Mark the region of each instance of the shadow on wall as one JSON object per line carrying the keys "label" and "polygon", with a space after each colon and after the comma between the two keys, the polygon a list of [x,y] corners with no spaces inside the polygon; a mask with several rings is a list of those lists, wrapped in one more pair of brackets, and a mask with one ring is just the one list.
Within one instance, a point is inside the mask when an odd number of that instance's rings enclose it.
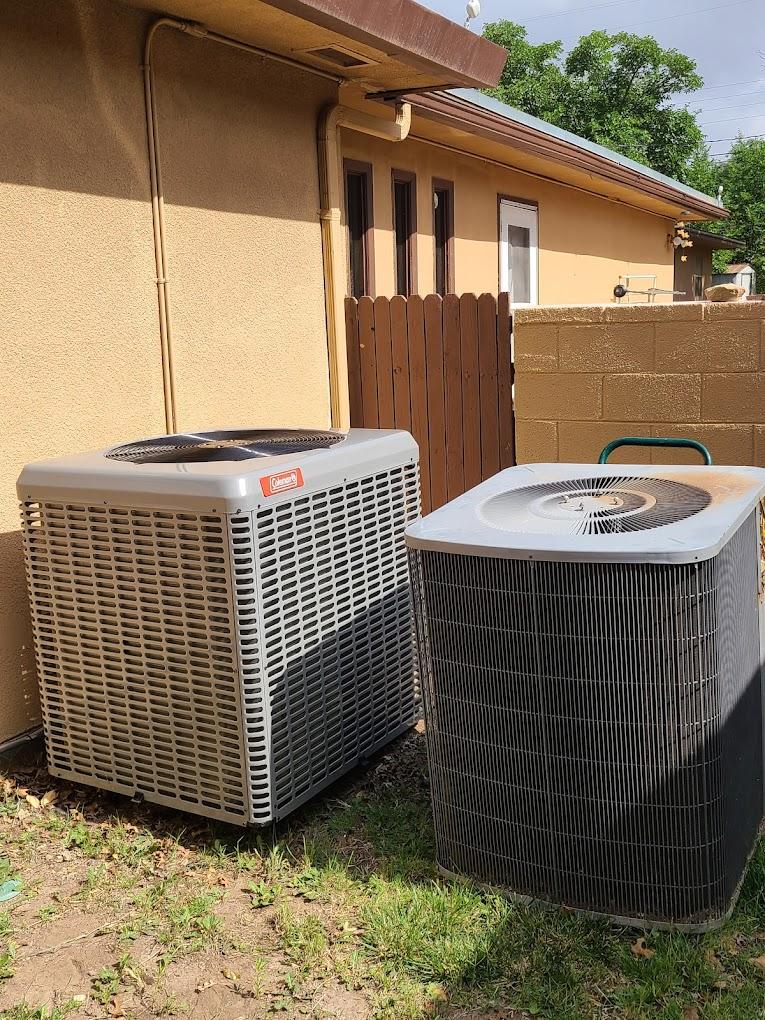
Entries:
{"label": "shadow on wall", "polygon": [[24,567],[22,535],[20,531],[0,532],[0,575],[4,579],[0,591],[0,674],[3,678],[3,710],[0,716],[0,745],[6,740],[39,725],[40,715],[31,625]]}
{"label": "shadow on wall", "polygon": [[[33,18],[26,0],[6,0],[0,11],[0,79],[4,82],[1,127],[0,182],[144,201],[150,198],[142,70],[144,35],[153,17],[119,5],[80,0],[37,0]],[[318,196],[315,132],[319,109],[338,94],[334,83],[216,44],[163,29],[156,37],[154,49],[161,137],[167,200],[178,205],[311,222],[317,222]],[[297,201],[293,181],[302,174],[307,187]],[[284,185],[278,167],[290,167]]]}

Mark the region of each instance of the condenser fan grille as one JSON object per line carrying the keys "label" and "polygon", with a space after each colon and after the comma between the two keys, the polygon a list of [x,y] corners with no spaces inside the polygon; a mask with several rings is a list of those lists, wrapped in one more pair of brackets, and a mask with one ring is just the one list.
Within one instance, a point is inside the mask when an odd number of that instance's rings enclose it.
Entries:
{"label": "condenser fan grille", "polygon": [[504,531],[543,534],[576,535],[590,535],[646,531],[682,521],[705,509],[712,499],[706,490],[670,479],[657,477],[602,476],[593,478],[566,479],[524,487],[494,496],[485,503],[481,512],[487,523]]}
{"label": "condenser fan grille", "polygon": [[345,438],[340,434],[328,431],[304,430],[223,430],[196,434],[180,434],[132,443],[114,448],[106,454],[107,458],[138,464],[153,464],[204,463],[220,461],[238,461],[287,454],[296,454],[312,450],[329,448]]}

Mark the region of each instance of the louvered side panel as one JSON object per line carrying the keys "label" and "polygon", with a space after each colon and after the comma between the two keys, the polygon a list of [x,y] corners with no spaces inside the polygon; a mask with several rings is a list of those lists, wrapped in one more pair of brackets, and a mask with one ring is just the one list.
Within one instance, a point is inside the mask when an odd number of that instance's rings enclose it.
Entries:
{"label": "louvered side panel", "polygon": [[418,713],[418,692],[414,666],[412,610],[403,528],[419,513],[419,485],[416,465],[408,465],[338,485],[326,491],[296,498],[259,511],[256,518],[266,695],[270,709],[270,760],[274,816],[283,816],[354,765],[412,725]]}
{"label": "louvered side panel", "polygon": [[49,764],[53,774],[175,807],[242,823],[250,814],[244,773],[239,671],[236,651],[226,522],[219,516],[64,503],[27,503],[22,507],[27,570]]}
{"label": "louvered side panel", "polygon": [[270,749],[270,714],[264,680],[258,607],[258,579],[256,566],[255,539],[252,513],[228,516],[228,533],[233,579],[234,612],[241,681],[242,710],[245,744],[245,762],[250,802],[250,821],[254,824],[266,824],[272,820]]}
{"label": "louvered side panel", "polygon": [[[480,558],[425,551],[415,555],[419,571],[419,637],[439,862],[442,867],[521,894],[619,918],[704,926],[718,924],[728,911],[761,815],[761,711],[758,700],[756,582],[753,536],[742,533],[716,560],[686,565],[560,563]],[[736,819],[733,788],[738,789],[743,821],[739,847],[727,829]],[[721,643],[721,626],[732,635]],[[743,643],[735,650],[734,630]]]}

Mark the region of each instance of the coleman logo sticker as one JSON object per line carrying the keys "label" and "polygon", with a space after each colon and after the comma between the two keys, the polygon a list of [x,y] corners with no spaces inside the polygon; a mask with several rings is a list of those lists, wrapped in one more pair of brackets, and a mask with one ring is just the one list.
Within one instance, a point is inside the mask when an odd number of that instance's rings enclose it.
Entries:
{"label": "coleman logo sticker", "polygon": [[298,488],[303,486],[304,482],[301,469],[296,468],[263,477],[259,480],[264,496],[272,496],[290,490]]}

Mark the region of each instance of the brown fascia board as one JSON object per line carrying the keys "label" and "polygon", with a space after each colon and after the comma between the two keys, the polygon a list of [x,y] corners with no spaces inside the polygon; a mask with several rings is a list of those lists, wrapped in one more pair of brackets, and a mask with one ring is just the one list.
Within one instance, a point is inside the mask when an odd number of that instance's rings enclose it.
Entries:
{"label": "brown fascia board", "polygon": [[693,240],[718,250],[741,250],[745,248],[745,244],[742,240],[722,235],[718,235],[712,232],[699,230],[690,227],[689,232]]}
{"label": "brown fascia board", "polygon": [[656,199],[660,199],[694,213],[703,214],[703,218],[717,220],[727,218],[729,213],[710,198],[708,202],[668,183],[643,174],[629,166],[625,166],[598,153],[590,151],[567,140],[554,137],[525,124],[507,119],[463,100],[443,93],[407,96],[414,110],[426,118],[540,157],[581,170]]}
{"label": "brown fascia board", "polygon": [[507,58],[505,49],[465,29],[457,24],[411,0],[264,0],[268,5],[378,50],[418,70],[435,76],[440,84],[462,84],[477,88],[494,87],[498,82]]}

